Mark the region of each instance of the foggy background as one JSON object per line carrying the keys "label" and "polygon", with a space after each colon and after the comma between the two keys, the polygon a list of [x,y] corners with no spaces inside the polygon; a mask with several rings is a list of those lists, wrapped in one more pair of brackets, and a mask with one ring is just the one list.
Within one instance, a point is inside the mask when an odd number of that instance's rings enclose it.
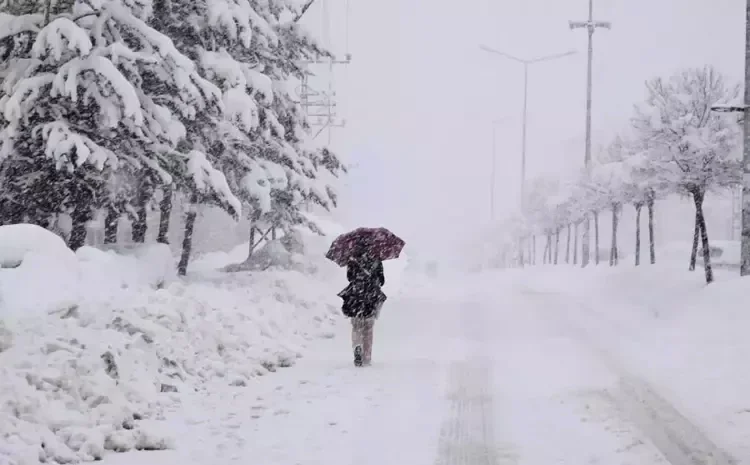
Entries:
{"label": "foggy background", "polygon": [[[525,59],[577,49],[577,55],[529,66],[527,179],[547,172],[567,176],[583,166],[585,115],[586,31],[569,29],[568,20],[586,20],[588,0],[377,0],[349,0],[349,15],[344,0],[317,0],[303,20],[341,59],[347,50],[354,56],[350,65],[336,67],[332,78],[338,95],[338,116],[349,120],[346,127],[332,130],[332,146],[353,168],[340,188],[342,205],[336,215],[350,225],[384,225],[402,235],[411,247],[429,255],[440,255],[471,242],[473,232],[488,225],[492,120],[507,117],[498,127],[496,218],[518,205],[523,85],[523,65],[479,50],[480,43]],[[611,21],[614,28],[594,33],[594,95],[593,118],[594,146],[607,144],[628,122],[633,106],[644,98],[644,81],[658,75],[668,75],[684,67],[710,64],[737,81],[743,76],[744,32],[744,3],[740,0],[595,0],[594,19]],[[692,203],[674,200],[657,204],[658,241],[692,239]],[[707,201],[708,229],[715,239],[729,238],[729,202],[713,198]],[[327,87],[327,66],[319,66],[320,78],[317,87]],[[626,206],[623,225],[629,229],[633,213]],[[623,247],[629,247],[629,237],[624,235]]]}

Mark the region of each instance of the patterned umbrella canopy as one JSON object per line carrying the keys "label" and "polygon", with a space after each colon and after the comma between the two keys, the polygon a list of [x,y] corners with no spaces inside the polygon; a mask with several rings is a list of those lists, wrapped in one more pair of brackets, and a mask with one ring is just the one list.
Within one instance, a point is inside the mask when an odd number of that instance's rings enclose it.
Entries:
{"label": "patterned umbrella canopy", "polygon": [[398,258],[405,244],[404,241],[386,228],[365,228],[363,227],[341,235],[334,240],[325,257],[342,266],[346,266],[350,259],[363,253],[367,253],[372,256],[382,261]]}

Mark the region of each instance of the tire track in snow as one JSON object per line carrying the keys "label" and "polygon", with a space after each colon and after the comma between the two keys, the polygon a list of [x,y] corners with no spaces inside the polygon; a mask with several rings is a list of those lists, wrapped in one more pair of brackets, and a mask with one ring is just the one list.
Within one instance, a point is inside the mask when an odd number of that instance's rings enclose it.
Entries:
{"label": "tire track in snow", "polygon": [[452,363],[448,369],[448,390],[449,410],[441,428],[436,465],[501,465],[515,462],[507,462],[496,448],[494,435],[492,385],[490,375],[492,367],[489,361],[476,358]]}
{"label": "tire track in snow", "polygon": [[[619,376],[619,385],[605,396],[617,412],[628,419],[640,429],[672,465],[733,465],[739,462],[718,446],[696,425],[667,400],[661,396],[644,380],[629,373],[615,357],[594,341],[590,329],[585,328],[580,322],[575,322],[554,312],[548,312],[544,315],[551,318],[563,329],[572,335],[576,341],[590,349],[608,367]],[[574,300],[566,305],[564,301],[570,302],[571,298],[561,293],[536,291],[525,287],[521,292],[530,297],[548,301],[550,297],[555,299],[555,307],[575,305],[587,307],[584,303]]]}
{"label": "tire track in snow", "polygon": [[447,368],[447,399],[449,404],[447,413],[440,430],[438,454],[434,465],[511,465],[517,463],[515,451],[511,448],[497,447],[494,425],[493,382],[493,364],[491,359],[485,355],[489,336],[487,325],[479,317],[479,313],[461,313],[461,326],[468,353],[465,359],[452,362]]}

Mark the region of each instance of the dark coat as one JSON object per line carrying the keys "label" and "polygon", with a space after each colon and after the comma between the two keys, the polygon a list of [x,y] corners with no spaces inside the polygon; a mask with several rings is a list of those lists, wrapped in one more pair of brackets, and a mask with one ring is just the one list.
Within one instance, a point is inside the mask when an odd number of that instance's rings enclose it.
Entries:
{"label": "dark coat", "polygon": [[385,282],[382,261],[362,258],[350,262],[347,267],[347,278],[350,284],[338,294],[343,300],[342,313],[348,317],[358,317],[367,318],[374,317],[387,298],[381,289]]}

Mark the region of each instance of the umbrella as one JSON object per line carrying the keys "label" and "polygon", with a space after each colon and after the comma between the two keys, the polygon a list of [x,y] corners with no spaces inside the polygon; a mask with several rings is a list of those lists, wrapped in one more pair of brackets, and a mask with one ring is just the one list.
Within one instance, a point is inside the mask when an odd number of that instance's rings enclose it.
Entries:
{"label": "umbrella", "polygon": [[352,257],[362,252],[367,252],[374,257],[382,261],[398,258],[405,244],[403,240],[387,229],[382,228],[359,228],[350,232],[338,236],[333,242],[325,257],[344,267]]}

